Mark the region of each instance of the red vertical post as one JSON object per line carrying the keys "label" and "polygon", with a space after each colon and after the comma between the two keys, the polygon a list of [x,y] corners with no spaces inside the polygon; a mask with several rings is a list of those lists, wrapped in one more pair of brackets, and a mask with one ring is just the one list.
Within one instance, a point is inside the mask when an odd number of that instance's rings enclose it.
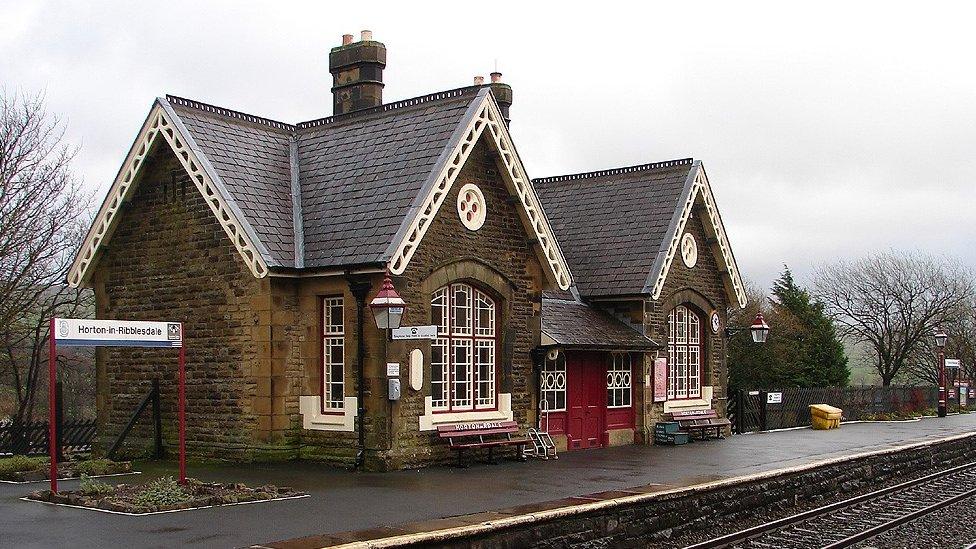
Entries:
{"label": "red vertical post", "polygon": [[[185,376],[185,337],[179,349],[178,384],[178,415],[179,427],[178,432],[179,442],[179,482],[184,485],[186,481],[185,436],[185,385],[186,381]],[[181,324],[181,337],[183,333]]]}
{"label": "red vertical post", "polygon": [[938,355],[938,378],[939,382],[938,401],[938,406],[937,413],[938,417],[946,417],[947,413],[947,394],[945,367],[945,355],[941,348],[940,349]]}
{"label": "red vertical post", "polygon": [[56,412],[56,342],[55,319],[51,318],[49,324],[49,424],[50,482],[50,489],[53,493],[58,491],[57,478],[58,474],[57,453],[57,436],[55,416]]}

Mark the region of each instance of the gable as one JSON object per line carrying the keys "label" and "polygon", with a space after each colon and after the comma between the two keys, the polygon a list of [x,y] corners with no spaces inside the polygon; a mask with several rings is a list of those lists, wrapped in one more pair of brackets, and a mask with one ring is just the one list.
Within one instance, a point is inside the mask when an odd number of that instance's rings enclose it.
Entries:
{"label": "gable", "polygon": [[730,301],[744,306],[745,297],[740,276],[706,176],[700,162],[690,158],[601,171],[537,179],[536,184],[559,239],[566,252],[579,294],[589,299],[647,295],[658,299],[678,248],[681,234],[694,205],[698,204],[705,213],[705,223],[711,245],[706,248],[716,255]]}
{"label": "gable", "polygon": [[485,134],[487,144],[498,154],[502,178],[509,192],[516,200],[519,217],[527,232],[536,239],[535,248],[549,280],[564,291],[572,285],[570,272],[532,184],[525,174],[524,166],[518,156],[497,105],[486,88],[479,95],[483,100],[472,105],[464,124],[456,128],[451,140],[452,146],[442,155],[437,168],[414,203],[388,250],[390,271],[394,274],[403,274],[449,193],[469,156],[480,138]]}
{"label": "gable", "polygon": [[707,241],[698,244],[699,254],[707,251],[713,255],[721,273],[726,292],[731,302],[737,303],[741,309],[747,305],[747,299],[742,281],[708,180],[700,161],[696,161],[693,169],[689,174],[689,181],[679,208],[675,210],[670,229],[646,281],[644,291],[651,294],[652,299],[659,299],[670,270],[679,254],[680,242],[692,213],[697,207],[702,213],[702,223]]}
{"label": "gable", "polygon": [[153,146],[159,139],[163,139],[172,150],[241,256],[254,276],[260,278],[269,274],[268,265],[263,256],[267,251],[261,244],[254,231],[244,219],[239,208],[229,196],[212,166],[206,159],[190,137],[170,105],[164,99],[157,99],[141,129],[82,244],[68,273],[68,282],[71,287],[79,287],[88,280],[102,244],[108,240],[118,222],[120,212],[138,184],[143,163]]}

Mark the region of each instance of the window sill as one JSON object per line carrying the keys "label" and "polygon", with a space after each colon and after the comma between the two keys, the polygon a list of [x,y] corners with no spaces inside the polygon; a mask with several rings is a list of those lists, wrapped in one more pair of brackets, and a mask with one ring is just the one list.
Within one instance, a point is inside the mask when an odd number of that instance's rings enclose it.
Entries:
{"label": "window sill", "polygon": [[511,408],[511,393],[499,393],[498,398],[498,409],[487,411],[441,412],[433,412],[432,407],[432,400],[430,396],[425,397],[425,414],[419,417],[419,431],[434,431],[438,425],[462,423],[476,421],[489,421],[493,420],[506,421],[514,420]]}
{"label": "window sill", "polygon": [[710,408],[713,394],[713,388],[709,386],[703,386],[701,398],[692,399],[670,400],[664,402],[664,412],[668,413],[676,411],[684,411],[706,409]]}
{"label": "window sill", "polygon": [[309,430],[332,431],[340,431],[351,432],[355,430],[355,420],[358,404],[357,397],[345,397],[343,409],[330,410],[327,414],[321,412],[321,396],[300,396],[300,411],[303,421],[303,428]]}

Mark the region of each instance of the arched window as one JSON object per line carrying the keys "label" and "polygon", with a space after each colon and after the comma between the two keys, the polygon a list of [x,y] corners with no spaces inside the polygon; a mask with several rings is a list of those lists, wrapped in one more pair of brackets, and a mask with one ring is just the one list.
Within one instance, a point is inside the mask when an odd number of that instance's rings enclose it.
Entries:
{"label": "arched window", "polygon": [[683,305],[679,305],[669,314],[668,321],[669,330],[668,349],[669,356],[668,379],[668,399],[688,399],[701,397],[702,347],[702,323],[696,312]]}
{"label": "arched window", "polygon": [[433,324],[437,326],[437,338],[432,342],[431,363],[432,408],[436,411],[493,410],[496,406],[496,308],[494,300],[476,288],[464,283],[455,283],[436,290],[433,294],[431,305]]}

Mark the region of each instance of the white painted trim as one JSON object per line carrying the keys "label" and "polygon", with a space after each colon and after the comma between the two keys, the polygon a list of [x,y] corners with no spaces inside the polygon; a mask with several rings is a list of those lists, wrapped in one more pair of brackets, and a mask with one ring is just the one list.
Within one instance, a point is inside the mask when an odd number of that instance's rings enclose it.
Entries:
{"label": "white painted trim", "polygon": [[[87,478],[100,478],[135,475],[142,474],[140,471],[132,471],[130,472],[88,476]],[[43,483],[49,483],[50,479],[44,479],[40,480],[20,481],[0,480],[0,483],[9,484],[20,484]],[[60,482],[63,481],[81,480],[81,476],[77,477],[65,477],[56,479]]]}
{"label": "white painted trim", "polygon": [[462,133],[462,137],[448,157],[435,181],[396,248],[389,262],[390,270],[395,275],[403,274],[408,265],[478,140],[487,128],[492,138],[490,142],[498,153],[504,167],[503,174],[510,192],[520,199],[520,217],[529,234],[535,235],[543,261],[552,280],[564,291],[571,286],[571,277],[569,268],[553,234],[551,227],[540,205],[540,201],[515,150],[503,118],[491,96],[486,94],[475,110],[475,114]]}
{"label": "white painted trim", "polygon": [[419,431],[431,431],[436,429],[438,425],[463,423],[477,421],[510,421],[514,418],[511,406],[511,393],[499,393],[498,398],[498,409],[490,411],[471,411],[448,413],[434,413],[432,409],[432,396],[425,396],[425,414],[419,417]]}
{"label": "white painted trim", "polygon": [[300,495],[290,496],[268,499],[206,506],[141,513],[134,513],[110,510],[92,507],[83,506],[50,502],[32,499],[25,497],[19,498],[20,500],[30,502],[56,506],[72,508],[126,516],[145,516],[162,514],[166,514],[219,507],[226,507],[239,505],[243,505],[300,499],[311,497],[310,493]]}
{"label": "white painted trim", "polygon": [[659,299],[676,253],[695,202],[701,200],[717,242],[709,247],[718,249],[717,259],[720,267],[724,268],[728,276],[730,295],[738,304],[740,308],[745,308],[747,300],[742,281],[709,183],[706,175],[700,164],[696,164],[697,168],[692,190],[682,207],[681,216],[670,242],[663,265],[657,276],[653,287],[652,296],[654,300]]}
{"label": "white painted trim", "polygon": [[343,407],[340,414],[322,414],[321,409],[321,397],[317,395],[311,396],[300,396],[300,411],[303,421],[303,428],[309,430],[334,431],[343,431],[350,432],[355,430],[355,422],[358,400],[355,396],[344,397]]}
{"label": "white painted trim", "polygon": [[96,254],[108,240],[118,221],[118,214],[124,202],[130,198],[142,166],[157,137],[162,135],[180,162],[255,277],[262,278],[268,275],[268,267],[253,239],[249,235],[249,228],[236,214],[229,201],[204,167],[202,160],[192,146],[191,142],[163,107],[161,102],[157,101],[150,113],[103,203],[68,273],[68,282],[71,287],[79,287],[89,278]]}
{"label": "white painted trim", "polygon": [[713,393],[713,386],[701,386],[702,394],[701,398],[695,399],[667,400],[664,404],[664,412],[667,413],[682,411],[688,411],[710,409]]}

